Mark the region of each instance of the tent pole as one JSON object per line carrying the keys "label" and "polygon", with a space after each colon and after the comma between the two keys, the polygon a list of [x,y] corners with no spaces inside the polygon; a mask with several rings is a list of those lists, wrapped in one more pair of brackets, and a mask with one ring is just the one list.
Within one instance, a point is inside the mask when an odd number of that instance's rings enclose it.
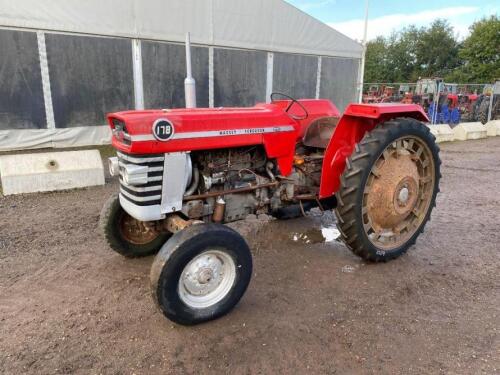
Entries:
{"label": "tent pole", "polygon": [[366,54],[367,42],[367,30],[368,24],[369,4],[369,0],[366,0],[365,5],[365,12],[364,31],[362,44],[363,48],[361,64],[361,70],[359,88],[359,93],[358,102],[362,104],[363,88],[364,81],[365,63]]}

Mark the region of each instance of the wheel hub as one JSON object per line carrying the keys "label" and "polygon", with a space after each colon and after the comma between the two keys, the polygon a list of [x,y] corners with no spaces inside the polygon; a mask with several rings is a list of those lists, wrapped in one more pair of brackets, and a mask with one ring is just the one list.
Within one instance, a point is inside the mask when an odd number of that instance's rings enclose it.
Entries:
{"label": "wheel hub", "polygon": [[409,197],[409,191],[407,187],[405,185],[400,191],[398,197],[398,203],[401,207],[402,206],[406,205],[407,202]]}
{"label": "wheel hub", "polygon": [[159,234],[153,227],[144,222],[137,220],[131,216],[124,212],[119,223],[119,228],[122,235],[128,242],[139,245],[145,244],[150,242],[157,238]]}
{"label": "wheel hub", "polygon": [[236,278],[236,268],[233,260],[227,253],[217,250],[209,250],[199,255],[189,262],[184,269],[179,280],[179,294],[181,299],[191,307],[200,308],[211,306],[221,300],[230,290]]}
{"label": "wheel hub", "polygon": [[379,176],[373,183],[367,201],[367,205],[369,214],[375,229],[380,230],[393,227],[406,218],[415,206],[418,195],[418,184],[419,176],[417,167],[410,155],[399,155],[393,154],[379,167],[378,172]]}
{"label": "wheel hub", "polygon": [[379,158],[373,165],[365,186],[362,212],[364,229],[370,240],[378,247],[384,249],[396,248],[406,242],[417,229],[419,225],[424,219],[432,197],[434,182],[434,164],[430,150],[419,138],[408,137],[397,139],[385,149]]}
{"label": "wheel hub", "polygon": [[187,291],[188,292],[194,295],[206,295],[214,291],[222,281],[223,273],[221,272],[223,267],[222,261],[218,257],[208,254],[207,255],[201,256],[197,258],[186,267],[184,276],[182,281]]}
{"label": "wheel hub", "polygon": [[213,278],[214,277],[214,273],[213,270],[209,269],[204,269],[200,271],[198,275],[198,280],[197,280],[199,284],[206,284],[210,282]]}
{"label": "wheel hub", "polygon": [[[414,176],[407,176],[401,180],[396,187],[393,200],[394,200],[394,210],[398,215],[402,215],[406,217],[413,209],[417,203],[418,193],[418,180],[419,179],[415,180]],[[418,177],[418,170],[417,175]]]}

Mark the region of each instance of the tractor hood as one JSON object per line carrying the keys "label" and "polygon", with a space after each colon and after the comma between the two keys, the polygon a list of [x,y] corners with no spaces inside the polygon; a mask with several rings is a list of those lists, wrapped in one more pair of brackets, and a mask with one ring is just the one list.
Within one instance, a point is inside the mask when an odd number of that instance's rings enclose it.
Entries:
{"label": "tractor hood", "polygon": [[340,116],[337,109],[329,100],[299,100],[301,104],[307,109],[308,115],[307,119],[301,120],[294,120],[289,114],[301,115],[301,108],[297,105],[292,106],[289,113],[284,112],[290,101],[281,101],[270,104],[259,104],[250,108],[217,108],[173,109],[133,111],[127,111],[108,114],[108,121],[113,133],[112,143],[114,147],[121,151],[134,154],[178,152],[262,144],[266,143],[266,139],[272,138],[274,144],[286,139],[288,144],[293,144],[297,138],[303,135],[303,131],[311,121],[321,117]]}

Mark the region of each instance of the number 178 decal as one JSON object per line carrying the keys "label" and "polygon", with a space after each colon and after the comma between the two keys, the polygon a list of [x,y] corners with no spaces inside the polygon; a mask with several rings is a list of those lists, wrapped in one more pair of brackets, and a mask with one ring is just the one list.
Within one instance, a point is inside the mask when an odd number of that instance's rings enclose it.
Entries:
{"label": "number 178 decal", "polygon": [[166,119],[159,119],[154,122],[152,130],[155,138],[160,141],[166,141],[170,139],[174,134],[174,127],[172,123],[168,120]]}

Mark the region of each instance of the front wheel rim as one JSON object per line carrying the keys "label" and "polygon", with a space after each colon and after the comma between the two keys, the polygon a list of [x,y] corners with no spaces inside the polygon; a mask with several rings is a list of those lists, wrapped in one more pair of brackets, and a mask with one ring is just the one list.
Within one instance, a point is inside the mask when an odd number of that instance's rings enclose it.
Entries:
{"label": "front wheel rim", "polygon": [[385,251],[394,250],[404,245],[418,230],[423,222],[430,208],[435,187],[435,164],[432,152],[426,143],[420,138],[416,136],[404,136],[390,143],[383,151],[373,165],[368,176],[363,193],[362,215],[364,230],[370,242],[378,248]]}
{"label": "front wheel rim", "polygon": [[192,308],[199,309],[210,307],[218,303],[226,297],[234,285],[236,278],[236,264],[233,258],[227,252],[215,249],[211,249],[203,252],[191,260],[184,268],[181,274],[178,284],[178,291],[180,299],[188,306]]}

